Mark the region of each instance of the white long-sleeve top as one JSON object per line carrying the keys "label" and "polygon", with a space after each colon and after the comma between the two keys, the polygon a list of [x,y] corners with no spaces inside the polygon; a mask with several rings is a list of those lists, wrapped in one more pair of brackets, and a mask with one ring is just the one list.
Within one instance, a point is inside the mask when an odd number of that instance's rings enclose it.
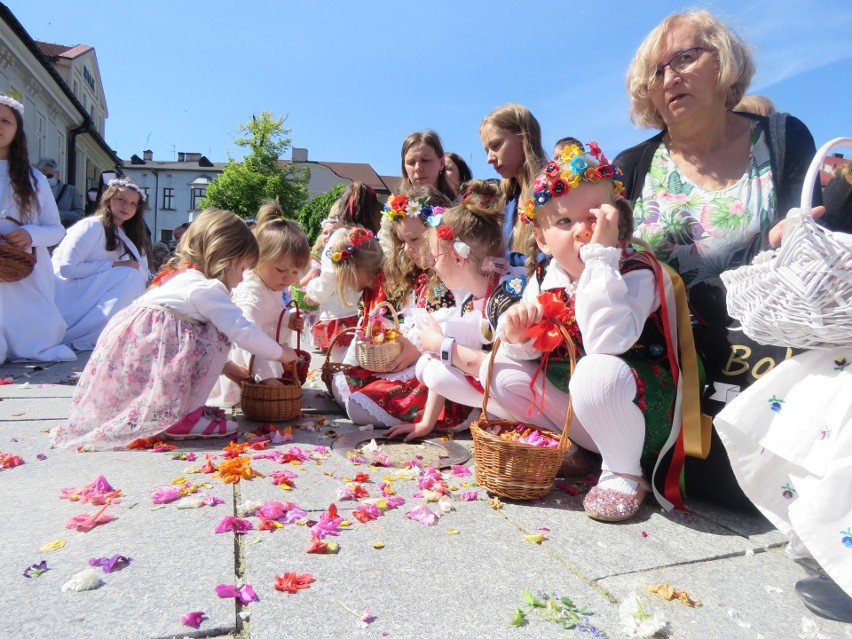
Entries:
{"label": "white long-sleeve top", "polygon": [[[629,350],[639,339],[649,316],[660,306],[660,297],[653,272],[646,269],[638,269],[622,275],[619,265],[622,254],[619,248],[591,244],[581,247],[580,255],[586,266],[576,284],[561,266],[552,260],[540,286],[536,278],[530,278],[524,290],[521,302],[534,303],[542,290],[565,289],[569,296],[575,295],[575,318],[582,336],[584,349],[587,354],[602,354],[619,355]],[[505,343],[506,314],[499,319],[497,333],[503,342],[500,349],[513,359],[539,359],[543,353],[532,346],[532,340],[517,344]]]}
{"label": "white long-sleeve top", "polygon": [[[354,291],[348,291],[345,297],[346,302],[338,295],[337,278],[337,272],[330,257],[324,248],[320,261],[321,266],[319,275],[308,282],[305,288],[307,295],[319,304],[320,308],[319,321],[356,316],[358,312],[357,302],[359,294]],[[350,232],[351,228],[340,228],[335,231],[329,239],[326,247],[332,246],[345,234]]]}
{"label": "white long-sleeve top", "polygon": [[225,285],[217,279],[209,279],[199,271],[189,269],[179,273],[160,286],[150,289],[140,298],[139,303],[162,306],[199,322],[210,322],[232,342],[240,347],[265,359],[279,359],[283,351],[282,347],[246,318],[240,308],[234,304]]}
{"label": "white long-sleeve top", "polygon": [[140,263],[140,270],[150,280],[147,256],[141,254],[138,248],[128,237],[120,226],[116,228],[119,241],[117,248],[111,251],[106,249],[106,234],[101,215],[84,218],[69,228],[65,237],[53,253],[52,260],[55,274],[62,279],[83,279],[111,269],[116,261],[132,259]]}

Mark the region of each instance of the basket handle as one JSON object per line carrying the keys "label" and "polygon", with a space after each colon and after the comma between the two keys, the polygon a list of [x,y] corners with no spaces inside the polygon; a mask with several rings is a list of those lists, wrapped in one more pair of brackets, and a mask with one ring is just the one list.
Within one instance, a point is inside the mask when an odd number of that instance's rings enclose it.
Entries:
{"label": "basket handle", "polygon": [[846,137],[839,137],[826,142],[823,146],[819,148],[810,164],[804,180],[801,201],[801,207],[802,211],[810,211],[813,188],[819,172],[825,158],[832,149],[841,146],[852,146],[852,138]]}
{"label": "basket handle", "polygon": [[[482,404],[482,412],[484,416],[487,412],[487,403],[490,391],[490,386],[496,354],[501,342],[499,338],[495,338],[489,358],[487,374],[484,385],[484,392]],[[576,352],[574,344],[567,330],[563,324],[559,322],[554,322],[558,328],[568,349],[570,368],[570,374],[573,375],[576,365]],[[574,415],[573,403],[570,392],[565,424],[558,443],[557,449],[563,451],[567,451],[568,445],[568,436],[569,427]],[[542,375],[542,382],[543,388],[546,383],[546,378]]]}
{"label": "basket handle", "polygon": [[331,341],[327,350],[326,363],[329,364],[333,363],[331,360],[332,356],[332,352],[339,338],[343,335],[347,333],[358,331],[357,327],[350,327],[341,330],[336,333]]}
{"label": "basket handle", "polygon": [[[290,307],[295,308],[295,315],[297,319],[300,317],[301,312],[298,303],[295,299],[291,299],[282,311],[279,317],[278,324],[276,331],[276,339],[280,333],[282,321],[286,311]],[[302,331],[297,331],[297,350],[301,350],[301,335]]]}
{"label": "basket handle", "polygon": [[366,324],[367,324],[364,334],[366,338],[372,338],[372,327],[373,323],[369,321],[371,317],[379,315],[378,310],[384,307],[390,310],[395,330],[399,333],[399,322],[397,313],[393,305],[386,301],[384,301],[377,305],[368,315]]}

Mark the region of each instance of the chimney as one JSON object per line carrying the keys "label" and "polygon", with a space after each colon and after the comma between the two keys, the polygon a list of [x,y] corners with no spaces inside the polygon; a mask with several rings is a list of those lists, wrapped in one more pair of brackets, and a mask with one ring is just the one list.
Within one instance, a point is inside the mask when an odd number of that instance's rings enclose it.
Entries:
{"label": "chimney", "polygon": [[839,158],[840,159],[844,158],[844,157],[843,153],[837,152],[836,152],[831,155],[835,158]]}
{"label": "chimney", "polygon": [[292,147],[292,162],[308,162],[308,148]]}
{"label": "chimney", "polygon": [[185,162],[185,153],[183,152],[178,152],[178,162]]}
{"label": "chimney", "polygon": [[152,161],[153,159],[153,154],[152,150],[147,150],[143,151],[143,160],[146,161]]}
{"label": "chimney", "polygon": [[189,152],[185,152],[185,162],[197,162],[201,159],[202,155],[201,153]]}

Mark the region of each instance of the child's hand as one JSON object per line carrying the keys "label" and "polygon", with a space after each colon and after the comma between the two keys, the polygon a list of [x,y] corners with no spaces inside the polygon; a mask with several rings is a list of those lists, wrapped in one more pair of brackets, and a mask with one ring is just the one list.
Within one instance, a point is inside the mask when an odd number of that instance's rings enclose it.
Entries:
{"label": "child's hand", "polygon": [[595,243],[610,247],[617,247],[619,239],[619,231],[618,222],[619,214],[617,209],[610,204],[604,204],[599,208],[590,209],[590,213],[594,214],[596,219],[590,243]]}
{"label": "child's hand", "polygon": [[2,236],[2,238],[10,245],[24,251],[29,251],[32,246],[32,238],[28,231],[24,229],[16,229]]}
{"label": "child's hand", "polygon": [[301,332],[304,327],[304,315],[301,313],[293,313],[290,318],[289,323],[289,328],[297,332]]}
{"label": "child's hand", "polygon": [[418,360],[421,354],[413,343],[404,337],[401,336],[396,339],[402,344],[402,349],[400,353],[390,364],[390,370],[387,372],[398,372],[410,367]]}
{"label": "child's hand", "polygon": [[224,366],[222,374],[234,383],[239,384],[244,381],[249,381],[250,377],[248,368],[242,366],[232,361],[228,361]]}
{"label": "child's hand", "polygon": [[139,269],[139,262],[134,260],[124,260],[120,261],[114,261],[112,267],[129,267]]}
{"label": "child's hand", "polygon": [[506,312],[506,324],[505,337],[507,342],[514,344],[526,341],[529,339],[524,337],[528,329],[541,321],[543,314],[543,309],[541,305],[537,303],[531,303],[519,302],[509,308]]}
{"label": "child's hand", "polygon": [[420,333],[420,341],[424,352],[438,353],[444,340],[444,336],[439,326],[435,321],[431,325],[422,327]]}
{"label": "child's hand", "polygon": [[420,422],[415,423],[401,424],[389,428],[385,433],[388,438],[393,438],[405,435],[403,442],[407,442],[413,439],[425,437],[431,433],[435,426]]}
{"label": "child's hand", "polygon": [[318,306],[318,303],[310,297],[306,295],[305,294],[303,305],[306,306]]}
{"label": "child's hand", "polygon": [[290,347],[286,346],[282,346],[282,354],[279,358],[279,361],[284,364],[296,361],[297,359],[297,355],[294,349]]}

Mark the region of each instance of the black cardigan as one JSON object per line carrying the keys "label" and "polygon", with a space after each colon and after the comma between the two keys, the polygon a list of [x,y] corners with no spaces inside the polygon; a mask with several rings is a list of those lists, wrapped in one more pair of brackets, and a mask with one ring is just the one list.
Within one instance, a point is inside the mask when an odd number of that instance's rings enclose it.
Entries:
{"label": "black cardigan", "polygon": [[[807,127],[798,119],[786,113],[779,113],[769,117],[745,113],[738,114],[759,122],[763,130],[770,152],[770,161],[777,206],[772,226],[785,216],[787,211],[800,205],[803,184],[808,167],[816,152],[814,140]],[[654,153],[662,140],[665,130],[645,141],[620,153],[612,163],[623,172],[622,178],[628,198],[634,203],[641,195],[646,175],[650,167]],[[813,206],[822,204],[822,193],[818,180],[814,186],[812,201]]]}

